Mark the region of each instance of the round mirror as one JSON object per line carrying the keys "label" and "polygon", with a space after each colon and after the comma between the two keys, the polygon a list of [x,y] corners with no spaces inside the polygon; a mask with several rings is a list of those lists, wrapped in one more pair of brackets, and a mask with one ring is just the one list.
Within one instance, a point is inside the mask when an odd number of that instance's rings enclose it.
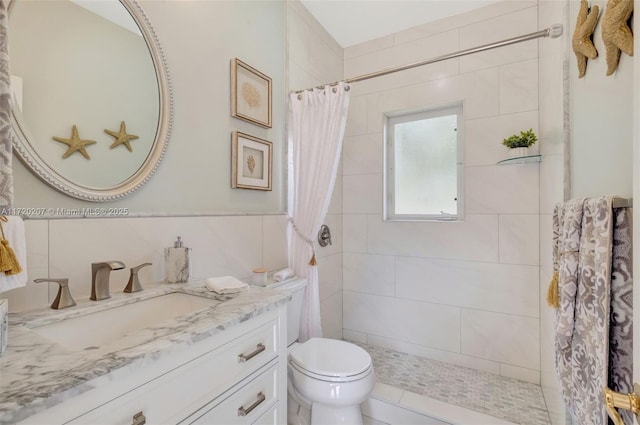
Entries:
{"label": "round mirror", "polygon": [[9,10],[9,54],[13,103],[12,125],[14,150],[23,162],[45,182],[68,195],[90,201],[112,201],[128,195],[144,184],[154,172],[165,152],[171,127],[171,94],[165,61],[152,27],[139,5],[134,0],[67,0],[45,1],[12,0]]}

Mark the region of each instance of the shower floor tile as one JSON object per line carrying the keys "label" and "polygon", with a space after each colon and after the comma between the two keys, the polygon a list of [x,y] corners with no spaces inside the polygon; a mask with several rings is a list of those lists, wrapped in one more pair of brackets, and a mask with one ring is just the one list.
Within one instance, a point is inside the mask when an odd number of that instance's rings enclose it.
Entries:
{"label": "shower floor tile", "polygon": [[374,366],[377,381],[410,392],[522,425],[550,425],[550,420],[540,386],[530,383],[493,374],[429,359],[371,345],[355,342],[370,353]]}

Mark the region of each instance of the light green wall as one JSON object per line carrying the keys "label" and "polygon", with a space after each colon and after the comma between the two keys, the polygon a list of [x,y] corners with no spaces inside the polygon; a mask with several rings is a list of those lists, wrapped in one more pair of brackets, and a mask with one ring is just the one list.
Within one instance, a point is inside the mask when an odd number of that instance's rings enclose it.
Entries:
{"label": "light green wall", "polygon": [[[145,0],[140,3],[154,28],[165,54],[172,83],[174,111],[172,136],[164,159],[149,182],[127,198],[101,206],[127,207],[133,213],[172,214],[215,213],[260,213],[283,212],[285,208],[284,171],[286,95],[285,70],[285,1],[167,1]],[[273,79],[273,128],[265,129],[230,117],[230,60],[236,56]],[[269,192],[237,189],[230,189],[231,131],[240,131],[271,141],[273,145],[273,190]],[[96,205],[63,195],[43,183],[16,158],[14,162],[15,207],[75,208]]]}

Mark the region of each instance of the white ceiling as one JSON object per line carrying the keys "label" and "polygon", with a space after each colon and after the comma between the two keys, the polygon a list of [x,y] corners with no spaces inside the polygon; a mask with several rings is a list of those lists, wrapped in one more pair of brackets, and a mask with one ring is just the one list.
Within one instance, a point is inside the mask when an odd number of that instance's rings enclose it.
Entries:
{"label": "white ceiling", "polygon": [[305,6],[342,47],[348,47],[366,41],[377,38],[418,25],[478,8],[498,1],[496,0],[301,0]]}

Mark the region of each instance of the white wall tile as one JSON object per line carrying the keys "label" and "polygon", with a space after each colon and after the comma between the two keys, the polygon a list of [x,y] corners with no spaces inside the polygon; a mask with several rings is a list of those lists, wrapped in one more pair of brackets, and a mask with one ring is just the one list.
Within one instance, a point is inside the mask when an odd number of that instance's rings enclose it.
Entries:
{"label": "white wall tile", "polygon": [[[532,7],[515,12],[502,15],[460,28],[460,49],[466,49],[479,46],[537,31],[537,8]],[[470,55],[461,58],[461,72],[485,68],[537,57],[538,43],[534,40],[520,43]]]}
{"label": "white wall tile", "polygon": [[128,279],[129,268],[145,262],[153,262],[152,267],[142,269],[140,278],[143,286],[146,281],[164,281],[164,248],[173,245],[176,236],[180,235],[186,247],[191,247],[192,277],[196,279],[224,275],[232,275],[242,278],[250,276],[252,268],[262,265],[262,218],[258,216],[227,216],[223,217],[191,217],[54,220],[50,221],[50,274],[70,277],[71,292],[83,296],[89,296],[91,288],[91,263],[108,260],[121,260],[126,265],[126,269],[111,272],[111,291],[121,291]]}
{"label": "white wall tile", "polygon": [[410,64],[434,57],[440,56],[458,50],[458,30],[451,30],[445,32],[436,34],[409,42],[396,45],[389,48],[376,50],[375,52],[358,56],[345,61],[345,78],[349,78],[377,71]]}
{"label": "white wall tile", "polygon": [[343,148],[343,175],[367,174],[381,173],[383,169],[383,137],[382,133],[374,133],[365,135],[348,137],[345,138]]}
{"label": "white wall tile", "polygon": [[288,264],[288,257],[287,228],[288,223],[287,216],[283,215],[275,215],[271,216],[262,216],[262,263],[263,267],[270,271],[285,268]]}
{"label": "white wall tile", "polygon": [[358,254],[345,252],[343,255],[344,262],[343,267],[343,285],[345,290],[381,295],[391,296],[395,296],[395,257],[389,256],[366,254]]}
{"label": "white wall tile", "polygon": [[463,108],[465,119],[469,119],[496,115],[499,111],[499,68],[495,68],[443,78],[436,80],[369,94],[367,98],[367,129],[368,133],[382,132],[385,113],[432,108],[458,101],[464,100]]}
{"label": "white wall tile", "polygon": [[340,253],[318,259],[319,292],[319,296],[321,301],[325,300],[336,295],[341,295],[343,285],[342,272],[342,255]]}
{"label": "white wall tile", "polygon": [[503,363],[500,363],[500,375],[510,378],[528,382],[538,385],[540,385],[540,370],[530,369],[524,368]]}
{"label": "white wall tile", "polygon": [[[316,244],[315,249],[317,259],[318,258],[340,254],[342,251],[342,214],[328,214],[325,218],[324,222],[330,229],[332,243],[324,247],[319,246],[319,244]],[[314,235],[315,238],[318,235]]]}
{"label": "white wall tile", "polygon": [[539,219],[537,214],[518,214],[516,215],[500,215],[500,262],[512,264],[539,265]]}
{"label": "white wall tile", "polygon": [[343,212],[346,214],[382,213],[382,172],[374,174],[348,175],[343,176]]}
{"label": "white wall tile", "polygon": [[345,62],[349,61],[349,60],[369,53],[374,52],[392,47],[394,44],[394,36],[392,35],[382,37],[378,38],[344,48],[344,58]]}
{"label": "white wall tile", "polygon": [[350,103],[347,119],[345,130],[345,136],[350,136],[366,134],[367,132],[367,96],[355,96],[351,95],[349,103]]}
{"label": "white wall tile", "polygon": [[350,330],[345,328],[344,330],[343,328],[343,338],[346,340],[356,342],[366,343],[367,341],[367,337],[366,333]]}
{"label": "white wall tile", "polygon": [[438,258],[443,259],[456,259],[474,261],[498,262],[498,215],[477,215],[467,214],[464,222],[383,222],[379,215],[367,215],[367,252],[378,254]]}
{"label": "white wall tile", "polygon": [[553,213],[554,206],[558,203],[564,201],[564,189],[563,185],[564,173],[564,155],[545,155],[540,165],[540,213]]}
{"label": "white wall tile", "polygon": [[322,301],[320,305],[322,328],[323,336],[327,338],[342,339],[342,296],[339,292]]}
{"label": "white wall tile", "polygon": [[367,294],[344,291],[343,300],[343,322],[345,328],[373,335],[383,336],[435,348],[456,352],[460,350],[460,312],[458,308]]}
{"label": "white wall tile", "polygon": [[487,312],[476,310],[462,309],[462,353],[469,355],[531,369],[539,370],[540,366],[539,353],[539,320],[535,318]]}
{"label": "white wall tile", "polygon": [[[465,166],[494,165],[498,162],[508,157],[508,149],[502,145],[502,140],[523,130],[531,128],[536,132],[538,131],[538,115],[536,111],[527,112],[503,115],[498,115],[490,117],[468,120],[464,123],[465,154],[464,161]],[[535,145],[531,148],[533,153],[537,153],[537,146]]]}
{"label": "white wall tile", "polygon": [[396,262],[397,297],[490,311],[537,317],[539,312],[538,305],[538,267],[486,263],[399,257]]}
{"label": "white wall tile", "polygon": [[341,174],[338,174],[335,183],[332,193],[329,206],[327,213],[330,214],[342,214],[342,208],[343,192],[342,187],[343,183],[342,178],[340,178]]}
{"label": "white wall tile", "polygon": [[538,166],[534,164],[526,164],[519,166],[489,166],[465,167],[465,209],[468,214],[487,213],[538,213],[538,189],[539,181]]}
{"label": "white wall tile", "polygon": [[552,251],[553,229],[552,231],[553,223],[553,218],[551,214],[541,214],[540,217],[539,233],[540,243],[540,267],[541,273],[545,273],[549,275],[553,274],[553,255]]}
{"label": "white wall tile", "polygon": [[367,249],[366,243],[367,237],[367,219],[365,214],[343,214],[343,248],[344,252],[357,252],[364,253]]}
{"label": "white wall tile", "polygon": [[512,13],[519,10],[536,6],[537,2],[534,0],[520,0],[518,1],[498,1],[487,6],[462,13],[414,27],[395,34],[396,43],[402,43],[427,36],[454,28],[463,28],[495,17]]}
{"label": "white wall tile", "polygon": [[0,298],[8,299],[9,305],[9,312],[16,312],[49,306],[57,294],[58,285],[54,283],[50,284],[43,283],[39,284],[32,283],[34,279],[51,277],[56,278],[65,276],[49,276],[48,259],[48,222],[45,220],[25,220],[25,236],[27,251],[27,264],[22,266],[27,272],[27,281],[26,286],[0,293]]}
{"label": "white wall tile", "polygon": [[469,356],[458,353],[427,347],[420,345],[374,335],[367,335],[365,343],[372,345],[391,349],[397,351],[427,358],[474,369],[490,373],[499,374],[500,363],[476,357]]}
{"label": "white wall tile", "polygon": [[500,67],[500,113],[504,114],[534,110],[538,108],[538,66],[537,59],[532,59],[505,65]]}

